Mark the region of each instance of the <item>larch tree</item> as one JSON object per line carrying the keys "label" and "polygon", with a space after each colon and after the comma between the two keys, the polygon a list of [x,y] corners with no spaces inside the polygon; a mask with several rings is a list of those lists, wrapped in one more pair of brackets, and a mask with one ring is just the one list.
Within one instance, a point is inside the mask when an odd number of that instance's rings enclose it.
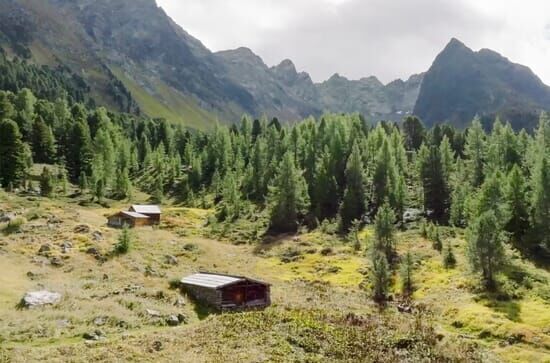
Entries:
{"label": "larch tree", "polygon": [[360,150],[358,145],[354,144],[351,154],[348,160],[345,174],[346,178],[346,187],[343,198],[342,204],[340,208],[341,231],[348,232],[352,224],[353,220],[361,220],[366,208],[366,193],[364,183],[363,168]]}

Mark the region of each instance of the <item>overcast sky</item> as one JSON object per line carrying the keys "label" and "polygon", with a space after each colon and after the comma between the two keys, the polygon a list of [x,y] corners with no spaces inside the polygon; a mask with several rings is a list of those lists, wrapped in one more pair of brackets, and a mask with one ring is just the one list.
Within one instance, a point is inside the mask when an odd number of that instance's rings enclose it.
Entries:
{"label": "overcast sky", "polygon": [[274,65],[286,58],[293,60],[299,70],[307,71],[315,81],[323,81],[336,72],[353,80],[374,74],[384,83],[427,70],[435,57],[453,36],[473,49],[492,48],[514,61],[528,66],[550,85],[550,0],[157,0],[158,4],[182,27],[214,51],[246,46],[262,57],[268,65]]}

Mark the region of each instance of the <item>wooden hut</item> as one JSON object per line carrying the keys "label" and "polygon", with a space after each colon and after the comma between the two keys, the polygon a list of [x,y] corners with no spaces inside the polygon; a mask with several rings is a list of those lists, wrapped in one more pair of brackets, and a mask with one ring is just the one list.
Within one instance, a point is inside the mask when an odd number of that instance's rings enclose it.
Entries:
{"label": "wooden hut", "polygon": [[162,213],[160,207],[156,205],[132,205],[129,210],[129,211],[141,214],[149,217],[149,224],[153,225],[157,224],[156,225],[160,224],[161,219],[161,215]]}
{"label": "wooden hut", "polygon": [[183,289],[200,302],[220,310],[233,310],[253,308],[264,308],[270,305],[270,284],[246,277],[202,272],[183,278],[181,282]]}
{"label": "wooden hut", "polygon": [[140,226],[146,226],[150,224],[150,217],[139,213],[127,211],[122,211],[108,217],[108,224],[110,227],[121,228],[125,226],[134,228]]}

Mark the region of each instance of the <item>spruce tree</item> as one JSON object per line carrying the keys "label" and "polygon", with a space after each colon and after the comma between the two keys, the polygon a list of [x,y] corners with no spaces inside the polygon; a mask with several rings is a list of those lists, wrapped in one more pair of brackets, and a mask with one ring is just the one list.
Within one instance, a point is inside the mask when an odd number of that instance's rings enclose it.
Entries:
{"label": "spruce tree", "polygon": [[381,304],[385,302],[388,296],[389,287],[390,283],[390,273],[387,258],[384,253],[376,250],[373,250],[371,257],[372,267],[371,271],[372,291],[374,301]]}
{"label": "spruce tree", "polygon": [[353,220],[360,220],[365,212],[366,204],[366,199],[363,173],[363,169],[360,151],[358,145],[356,144],[352,147],[352,152],[347,163],[346,174],[346,187],[341,207],[340,208],[341,231],[348,232],[352,224]]}
{"label": "spruce tree", "polygon": [[478,187],[483,183],[484,173],[484,168],[486,148],[485,133],[483,130],[480,120],[476,118],[472,123],[471,127],[468,130],[464,152],[468,160],[468,172],[470,176],[470,183],[474,188]]}
{"label": "spruce tree", "polygon": [[82,171],[79,177],[79,184],[80,192],[83,194],[87,191],[89,187],[88,183],[88,179],[85,173],[83,172]]}
{"label": "spruce tree", "polygon": [[306,212],[309,205],[309,200],[305,181],[300,170],[295,167],[293,153],[287,152],[283,157],[278,168],[279,172],[275,179],[274,184],[270,189],[269,197],[270,213],[270,224],[269,228],[271,232],[277,232],[281,233],[288,232],[296,232],[300,217]]}
{"label": "spruce tree", "polygon": [[27,150],[23,141],[17,125],[14,121],[7,119],[0,122],[0,182],[3,187],[7,187],[10,184],[15,187],[19,186],[25,179],[28,166],[27,154]]}
{"label": "spruce tree", "polygon": [[523,173],[517,165],[514,165],[507,178],[504,193],[505,198],[509,215],[509,220],[506,226],[506,230],[511,233],[518,242],[528,229],[529,227],[529,217],[526,182]]}
{"label": "spruce tree", "polygon": [[315,210],[315,214],[320,221],[333,217],[338,212],[338,187],[337,182],[334,176],[333,164],[331,156],[328,150],[326,149],[321,155],[316,171],[314,180],[315,180],[313,197],[312,202]]}
{"label": "spruce tree", "polygon": [[420,177],[422,181],[424,200],[424,208],[429,214],[430,219],[443,223],[447,222],[449,214],[450,200],[449,186],[441,158],[440,149],[435,146],[430,146],[427,151],[424,149],[421,154],[419,161],[420,169]]}
{"label": "spruce tree", "polygon": [[375,249],[383,253],[388,258],[388,262],[392,260],[395,253],[395,222],[396,218],[394,212],[386,201],[379,209],[376,215],[374,224],[375,236]]}
{"label": "spruce tree", "polygon": [[33,125],[32,138],[32,144],[33,158],[36,163],[53,163],[56,154],[56,150],[55,141],[52,130],[44,121],[41,116],[37,116],[35,120]]}
{"label": "spruce tree", "polygon": [[470,225],[467,231],[468,248],[467,248],[470,264],[473,270],[481,273],[482,278],[486,288],[493,289],[496,287],[495,275],[503,268],[505,260],[505,255],[503,245],[506,236],[500,228],[501,224],[494,211],[490,210],[480,214]]}
{"label": "spruce tree", "polygon": [[45,197],[51,197],[53,194],[55,188],[55,184],[52,176],[49,169],[46,167],[44,167],[40,177],[40,194]]}
{"label": "spruce tree", "polygon": [[550,251],[550,163],[546,155],[538,155],[532,176],[532,196],[531,200],[532,212],[532,221],[534,229],[534,233],[538,238],[541,241],[540,246]]}
{"label": "spruce tree", "polygon": [[455,267],[457,262],[450,241],[449,241],[445,249],[443,256],[443,264],[446,269],[454,268]]}
{"label": "spruce tree", "polygon": [[401,267],[401,271],[402,293],[405,296],[409,297],[413,294],[414,290],[413,271],[414,268],[413,263],[413,259],[409,250],[406,254]]}

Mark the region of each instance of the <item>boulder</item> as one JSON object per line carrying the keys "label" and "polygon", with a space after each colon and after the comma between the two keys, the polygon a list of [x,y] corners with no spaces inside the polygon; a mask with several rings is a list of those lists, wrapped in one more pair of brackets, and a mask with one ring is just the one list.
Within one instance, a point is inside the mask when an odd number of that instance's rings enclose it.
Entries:
{"label": "boulder", "polygon": [[96,341],[104,338],[105,336],[105,334],[100,330],[96,330],[92,332],[87,332],[83,334],[83,338],[86,340],[91,340]]}
{"label": "boulder", "polygon": [[51,250],[51,248],[50,244],[43,244],[40,248],[38,252],[39,255],[48,255]]}
{"label": "boulder", "polygon": [[98,316],[100,317],[96,317],[93,322],[95,326],[102,326],[106,324],[108,319],[106,316]]}
{"label": "boulder", "polygon": [[171,315],[166,319],[166,323],[170,326],[177,326],[181,323],[177,315]]}
{"label": "boulder", "polygon": [[24,296],[22,300],[22,305],[28,308],[33,308],[42,306],[47,305],[55,305],[61,301],[62,295],[59,293],[44,290],[42,291],[27,292]]}
{"label": "boulder", "polygon": [[101,254],[98,249],[94,247],[91,247],[86,250],[86,253],[92,255],[97,256],[101,255]]}
{"label": "boulder", "polygon": [[63,254],[64,254],[68,253],[73,246],[71,242],[67,241],[66,241],[62,243],[61,242],[60,247]]}
{"label": "boulder", "polygon": [[180,323],[182,324],[186,324],[188,323],[188,319],[185,315],[180,313],[180,314],[177,315],[177,317]]}
{"label": "boulder", "polygon": [[161,313],[159,311],[151,309],[146,309],[146,312],[149,316],[157,318],[161,317]]}
{"label": "boulder", "polygon": [[60,267],[64,266],[64,264],[63,260],[59,257],[55,256],[56,257],[52,257],[50,260],[51,265],[55,267]]}
{"label": "boulder", "polygon": [[103,236],[101,232],[97,231],[94,231],[92,234],[92,239],[95,241],[101,241],[103,240]]}
{"label": "boulder", "polygon": [[90,227],[87,225],[82,224],[77,226],[74,229],[74,233],[85,234],[89,233],[90,231]]}
{"label": "boulder", "polygon": [[403,217],[402,219],[404,223],[409,223],[417,221],[421,219],[423,214],[422,210],[414,208],[407,208],[403,213]]}
{"label": "boulder", "polygon": [[178,260],[175,256],[171,255],[166,255],[165,258],[165,263],[169,265],[178,265]]}

